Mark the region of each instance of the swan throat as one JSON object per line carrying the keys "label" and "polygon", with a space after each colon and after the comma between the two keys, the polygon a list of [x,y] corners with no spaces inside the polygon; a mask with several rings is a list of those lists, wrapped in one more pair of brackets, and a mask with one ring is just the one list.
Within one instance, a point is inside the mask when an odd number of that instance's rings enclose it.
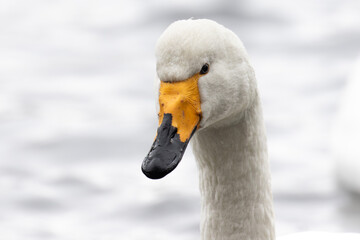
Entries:
{"label": "swan throat", "polygon": [[198,81],[200,77],[200,74],[196,74],[185,81],[175,82],[161,82],[159,93],[159,103],[160,109],[159,114],[159,125],[156,138],[148,154],[145,158],[142,165],[142,170],[145,175],[152,179],[158,179],[163,177],[175,169],[181,160],[190,139],[199,126],[201,117],[200,96],[198,86]]}

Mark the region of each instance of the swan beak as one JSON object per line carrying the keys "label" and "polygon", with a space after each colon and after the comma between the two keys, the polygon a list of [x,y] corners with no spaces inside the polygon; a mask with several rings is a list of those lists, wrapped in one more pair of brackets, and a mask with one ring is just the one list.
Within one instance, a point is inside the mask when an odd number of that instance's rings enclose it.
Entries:
{"label": "swan beak", "polygon": [[190,139],[198,127],[201,119],[200,96],[198,86],[199,74],[196,74],[185,81],[175,82],[161,82],[159,93],[159,104],[160,108],[159,117],[159,125],[156,138],[148,154],[145,158],[142,164],[142,170],[145,175],[152,179],[159,179],[165,176],[169,173],[174,170],[181,160]]}

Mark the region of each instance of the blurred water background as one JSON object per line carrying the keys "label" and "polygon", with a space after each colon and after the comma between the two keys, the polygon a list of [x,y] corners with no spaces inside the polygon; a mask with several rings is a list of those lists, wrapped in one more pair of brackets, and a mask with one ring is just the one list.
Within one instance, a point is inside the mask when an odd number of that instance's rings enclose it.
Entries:
{"label": "blurred water background", "polygon": [[157,126],[153,80],[155,75],[154,47],[157,39],[165,28],[173,21],[192,17],[213,19],[233,30],[244,42],[256,72],[263,100],[269,145],[269,156],[272,170],[277,234],[283,234],[307,230],[360,232],[360,200],[356,195],[348,193],[337,184],[331,145],[332,131],[347,78],[360,49],[360,2],[356,0],[279,0],[167,1],[151,0],[91,1],[1,0],[0,20],[0,239],[103,239],[157,239],[192,240],[199,239],[200,200],[196,167],[190,147],[176,170],[164,179],[156,181],[149,180],[141,173],[140,166],[152,143]]}

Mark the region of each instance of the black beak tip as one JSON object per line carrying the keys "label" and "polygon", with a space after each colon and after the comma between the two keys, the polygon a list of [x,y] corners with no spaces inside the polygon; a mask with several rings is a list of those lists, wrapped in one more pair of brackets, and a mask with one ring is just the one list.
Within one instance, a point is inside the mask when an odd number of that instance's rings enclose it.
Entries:
{"label": "black beak tip", "polygon": [[[157,136],[152,146],[150,151],[143,161],[141,168],[143,173],[150,179],[159,179],[164,177],[168,174],[174,170],[181,160],[183,156],[184,152],[189,141],[189,139],[184,142],[182,142],[176,128],[172,126],[172,114],[164,114],[164,118],[162,123],[158,130]],[[193,133],[196,129],[196,126],[193,131]]]}
{"label": "black beak tip", "polygon": [[141,167],[142,171],[148,178],[153,179],[160,179],[167,175],[170,171],[166,171],[161,165],[157,164],[160,161],[149,161],[148,157],[146,157],[143,162],[142,166]]}

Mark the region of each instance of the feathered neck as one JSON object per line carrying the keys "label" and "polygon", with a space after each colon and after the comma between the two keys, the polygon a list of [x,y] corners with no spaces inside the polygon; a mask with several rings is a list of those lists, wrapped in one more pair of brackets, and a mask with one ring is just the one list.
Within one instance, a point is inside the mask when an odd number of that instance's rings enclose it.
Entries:
{"label": "feathered neck", "polygon": [[222,127],[205,128],[195,134],[192,143],[199,171],[200,182],[200,190],[202,198],[202,209],[201,232],[202,240],[275,240],[272,198],[269,166],[267,156],[267,148],[265,131],[260,100],[257,96],[252,106],[244,112],[243,116],[234,116],[232,120],[233,124]]}

